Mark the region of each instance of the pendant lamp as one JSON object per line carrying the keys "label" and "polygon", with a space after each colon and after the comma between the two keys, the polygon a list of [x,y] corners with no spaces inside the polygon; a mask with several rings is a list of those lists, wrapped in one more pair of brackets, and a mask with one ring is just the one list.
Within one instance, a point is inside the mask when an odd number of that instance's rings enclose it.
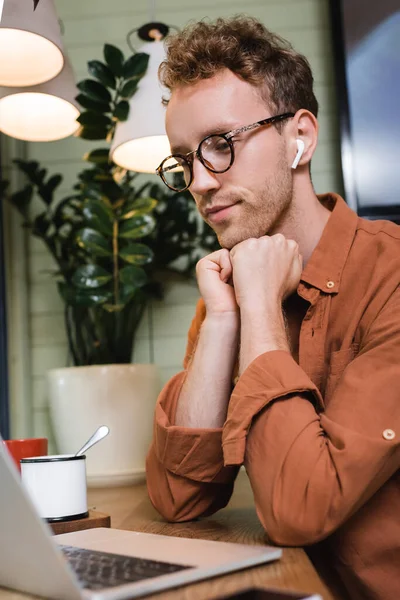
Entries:
{"label": "pendant lamp", "polygon": [[0,85],[18,87],[36,85],[52,79],[62,70],[64,62],[60,28],[53,0],[39,0],[39,2],[31,0],[0,0]]}
{"label": "pendant lamp", "polygon": [[149,54],[149,61],[146,73],[139,83],[138,89],[129,102],[130,108],[128,120],[117,124],[110,152],[110,159],[121,167],[138,172],[154,173],[157,167],[164,158],[170,154],[170,146],[165,130],[165,108],[162,104],[162,97],[167,94],[167,90],[161,85],[158,79],[158,69],[160,64],[165,58],[165,50],[162,40],[170,29],[166,25],[159,23],[150,23],[141,27],[138,31],[139,38],[148,41],[140,47],[140,51]]}
{"label": "pendant lamp", "polygon": [[64,67],[60,74],[48,82],[35,86],[19,88],[0,87],[0,131],[12,137],[22,140],[34,142],[59,140],[73,134],[78,129],[79,125],[76,120],[80,113],[75,98],[78,92],[75,83],[73,72],[68,59],[65,57]]}

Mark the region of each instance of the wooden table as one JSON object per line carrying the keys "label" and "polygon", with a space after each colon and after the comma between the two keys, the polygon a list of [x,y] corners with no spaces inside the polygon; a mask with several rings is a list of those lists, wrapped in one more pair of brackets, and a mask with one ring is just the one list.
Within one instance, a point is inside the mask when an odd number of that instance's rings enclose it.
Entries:
{"label": "wooden table", "polygon": [[[253,544],[264,544],[265,540],[262,528],[257,518],[254,508],[253,498],[246,474],[240,471],[234,493],[229,506],[210,517],[194,522],[174,524],[166,523],[155,510],[148,499],[145,484],[128,487],[89,489],[88,494],[89,508],[111,514],[111,526],[114,528],[140,531],[158,534]],[[148,600],[208,600],[254,586],[277,588],[309,593],[318,593],[326,600],[335,600],[333,596],[320,579],[304,551],[298,548],[285,548],[281,559],[272,563],[238,572],[151,596],[147,596]],[[0,589],[0,600],[22,600],[28,596]]]}

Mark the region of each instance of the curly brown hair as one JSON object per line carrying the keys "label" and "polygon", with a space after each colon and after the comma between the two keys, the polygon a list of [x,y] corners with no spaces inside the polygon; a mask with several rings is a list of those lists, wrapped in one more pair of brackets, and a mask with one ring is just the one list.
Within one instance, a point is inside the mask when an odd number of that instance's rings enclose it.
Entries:
{"label": "curly brown hair", "polygon": [[[317,117],[318,111],[318,102],[313,91],[313,78],[310,66],[306,58],[294,50],[290,43],[270,31],[255,18],[240,15],[227,19],[220,18],[209,22],[205,20],[188,25],[180,32],[166,39],[167,59],[160,65],[159,76],[162,84],[172,92],[177,87],[193,84],[201,80],[210,78],[223,69],[228,69],[247,82],[260,88],[260,95],[270,108],[279,112],[295,112],[301,108],[307,109]],[[164,99],[165,105],[169,101]]]}

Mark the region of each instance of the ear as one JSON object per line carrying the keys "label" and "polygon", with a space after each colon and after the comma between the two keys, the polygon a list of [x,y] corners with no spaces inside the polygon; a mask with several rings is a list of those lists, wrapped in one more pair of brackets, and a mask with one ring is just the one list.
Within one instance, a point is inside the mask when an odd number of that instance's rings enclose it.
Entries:
{"label": "ear", "polygon": [[300,109],[293,118],[288,131],[290,138],[288,141],[289,159],[292,168],[295,169],[300,166],[309,164],[316,148],[318,137],[318,122],[315,116],[309,111],[304,109]]}

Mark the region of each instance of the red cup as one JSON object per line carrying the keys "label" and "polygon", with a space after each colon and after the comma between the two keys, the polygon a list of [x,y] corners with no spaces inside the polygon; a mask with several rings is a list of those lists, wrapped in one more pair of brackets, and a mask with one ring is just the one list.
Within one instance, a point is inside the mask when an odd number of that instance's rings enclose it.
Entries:
{"label": "red cup", "polygon": [[29,439],[5,440],[3,441],[13,459],[17,466],[19,471],[21,471],[20,464],[20,460],[23,458],[28,458],[36,456],[43,456],[48,454],[48,438],[27,438]]}

